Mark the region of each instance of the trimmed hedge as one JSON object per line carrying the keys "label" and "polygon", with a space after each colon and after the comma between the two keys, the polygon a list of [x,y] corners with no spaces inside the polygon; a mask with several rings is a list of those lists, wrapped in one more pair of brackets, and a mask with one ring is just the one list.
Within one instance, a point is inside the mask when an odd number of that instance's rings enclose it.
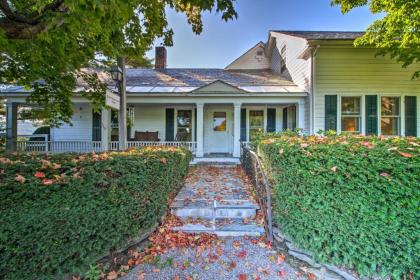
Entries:
{"label": "trimmed hedge", "polygon": [[409,279],[419,279],[420,275],[420,157],[420,142],[418,138],[393,138],[383,139],[375,137],[349,136],[318,137],[314,136],[304,137],[293,136],[289,135],[268,135],[255,143],[273,182],[274,218],[276,224],[301,247],[312,252],[318,261],[333,263],[354,269],[360,274],[366,276],[391,276],[396,279],[409,274]]}
{"label": "trimmed hedge", "polygon": [[0,279],[55,279],[69,273],[82,273],[101,256],[126,244],[130,239],[140,235],[146,230],[156,224],[167,209],[167,201],[182,185],[191,156],[188,151],[172,148],[146,148],[119,153],[75,155],[70,154],[51,156],[16,156],[9,158],[0,158],[0,214],[1,218],[0,235]]}

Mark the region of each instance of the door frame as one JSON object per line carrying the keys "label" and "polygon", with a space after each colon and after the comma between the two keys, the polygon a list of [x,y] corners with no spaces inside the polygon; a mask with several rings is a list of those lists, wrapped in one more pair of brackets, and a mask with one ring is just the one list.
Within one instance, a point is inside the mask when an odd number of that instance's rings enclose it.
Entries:
{"label": "door frame", "polygon": [[[226,105],[209,105],[204,108],[204,154],[218,153],[222,153],[233,154],[234,135],[233,137],[234,130],[233,107]],[[226,130],[227,151],[216,151],[212,148],[211,144],[212,140],[210,138],[209,132],[213,130],[213,112],[226,112],[227,126],[226,125],[227,132]]]}

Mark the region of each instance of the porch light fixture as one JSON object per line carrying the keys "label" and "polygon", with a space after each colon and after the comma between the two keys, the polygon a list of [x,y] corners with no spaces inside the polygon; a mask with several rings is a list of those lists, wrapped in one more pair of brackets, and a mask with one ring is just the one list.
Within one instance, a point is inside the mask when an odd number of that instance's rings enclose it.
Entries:
{"label": "porch light fixture", "polygon": [[110,71],[112,79],[116,82],[121,82],[123,79],[123,73],[120,67],[116,66],[113,66]]}

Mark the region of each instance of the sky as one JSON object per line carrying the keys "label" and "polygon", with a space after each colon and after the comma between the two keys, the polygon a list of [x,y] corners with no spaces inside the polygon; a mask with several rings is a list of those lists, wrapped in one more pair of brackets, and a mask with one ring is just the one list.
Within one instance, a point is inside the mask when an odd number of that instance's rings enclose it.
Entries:
{"label": "sky", "polygon": [[[332,7],[329,0],[236,0],[235,8],[238,14],[238,19],[226,23],[221,19],[221,15],[214,12],[203,14],[204,31],[199,35],[194,34],[186,19],[185,15],[169,10],[167,16],[170,27],[174,30],[174,46],[167,48],[167,68],[223,68],[260,41],[266,42],[269,30],[316,30],[339,31],[362,31],[380,16],[371,14],[367,7],[358,8],[343,16],[338,7]],[[147,53],[148,57],[154,57],[154,50]],[[161,42],[156,42],[157,46]]]}

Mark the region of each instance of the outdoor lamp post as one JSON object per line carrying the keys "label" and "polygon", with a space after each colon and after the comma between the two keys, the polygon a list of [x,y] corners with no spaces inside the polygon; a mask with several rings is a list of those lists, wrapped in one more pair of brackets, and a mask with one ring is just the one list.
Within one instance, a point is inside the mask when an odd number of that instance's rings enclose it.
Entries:
{"label": "outdoor lamp post", "polygon": [[112,67],[110,71],[112,79],[117,82],[118,90],[120,97],[119,120],[119,149],[124,151],[127,147],[127,118],[126,109],[127,111],[126,102],[126,86],[125,63],[125,59],[122,57],[118,57],[117,62],[117,66]]}

